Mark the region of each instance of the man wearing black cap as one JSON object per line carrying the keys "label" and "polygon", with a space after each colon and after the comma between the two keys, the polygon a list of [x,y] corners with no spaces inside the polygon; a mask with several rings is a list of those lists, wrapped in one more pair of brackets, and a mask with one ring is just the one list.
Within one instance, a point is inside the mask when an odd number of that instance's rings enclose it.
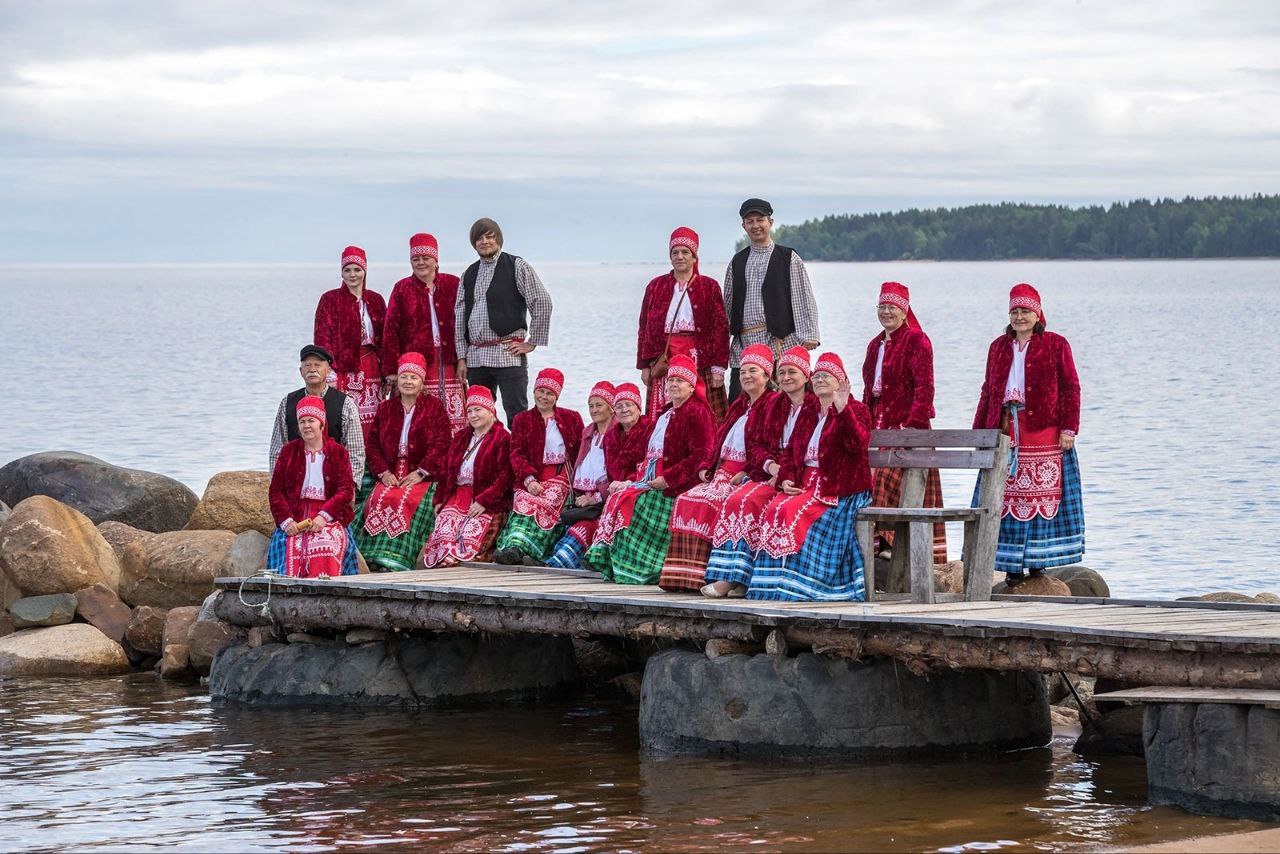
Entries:
{"label": "man wearing black cap", "polygon": [[775,244],[772,239],[773,209],[768,201],[752,197],[739,207],[742,226],[750,241],[749,245],[734,256],[726,271],[723,290],[731,337],[730,358],[731,370],[730,401],[740,392],[737,370],[744,347],[762,342],[773,348],[775,361],[787,349],[800,344],[811,350],[819,345],[818,313],[807,271],[801,258],[793,249]]}
{"label": "man wearing black cap", "polygon": [[360,488],[365,466],[365,445],[357,407],[353,399],[327,382],[334,357],[323,348],[313,343],[301,349],[299,370],[305,386],[289,394],[279,404],[272,434],[269,455],[269,472],[274,472],[277,459],[285,443],[300,437],[296,412],[297,403],[306,395],[321,397],[325,401],[327,430],[328,434],[347,448],[356,487]]}

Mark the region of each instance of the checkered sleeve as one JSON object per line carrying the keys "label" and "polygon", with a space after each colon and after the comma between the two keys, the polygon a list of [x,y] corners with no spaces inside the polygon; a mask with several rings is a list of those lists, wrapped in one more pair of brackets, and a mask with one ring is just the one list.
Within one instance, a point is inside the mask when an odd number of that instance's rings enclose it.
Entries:
{"label": "checkered sleeve", "polygon": [[726,316],[731,316],[734,284],[733,279],[733,266],[731,262],[726,268],[723,286],[723,296]]}
{"label": "checkered sleeve", "polygon": [[344,444],[347,449],[353,474],[354,481],[357,487],[361,484],[365,466],[365,443],[358,408],[353,399],[348,396],[344,402],[342,420]]}
{"label": "checkered sleeve", "polygon": [[793,252],[790,265],[791,297],[796,334],[802,343],[820,344],[819,321],[818,310],[805,264],[798,253]]}
{"label": "checkered sleeve", "polygon": [[527,342],[537,346],[546,346],[549,339],[549,331],[553,307],[551,297],[533,268],[521,258],[517,258],[515,266],[517,289],[525,299],[530,317]]}
{"label": "checkered sleeve", "polygon": [[274,424],[270,443],[269,452],[268,472],[273,474],[277,460],[285,442],[286,433],[285,412],[287,397],[282,399],[279,405]]}
{"label": "checkered sleeve", "polygon": [[457,291],[455,302],[455,341],[460,359],[468,358],[468,350],[465,323],[465,288],[460,286]]}

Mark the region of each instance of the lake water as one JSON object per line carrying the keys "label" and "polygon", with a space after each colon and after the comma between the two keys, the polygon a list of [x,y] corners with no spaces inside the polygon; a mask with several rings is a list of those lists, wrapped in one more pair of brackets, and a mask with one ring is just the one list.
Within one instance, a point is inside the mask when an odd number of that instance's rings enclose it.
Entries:
{"label": "lake water", "polygon": [[[877,327],[873,310],[880,281],[891,278],[910,284],[916,313],[935,344],[937,427],[969,427],[980,388],[987,345],[1004,327],[1008,287],[1021,280],[1040,287],[1050,327],[1070,339],[1083,382],[1083,410],[1079,443],[1087,521],[1087,563],[1103,573],[1117,596],[1174,596],[1223,589],[1251,592],[1280,588],[1280,483],[1274,473],[1280,458],[1280,334],[1280,260],[1217,260],[1209,261],[812,264],[811,273],[820,307],[824,347],[841,353],[854,373]],[[211,474],[228,469],[265,468],[269,431],[280,397],[298,385],[296,350],[310,340],[315,300],[338,280],[331,266],[7,267],[0,271],[0,340],[4,346],[6,416],[0,429],[0,463],[41,450],[72,449],[177,477],[200,493]],[[657,265],[539,264],[555,303],[551,344],[531,356],[532,370],[553,363],[567,373],[565,402],[585,408],[585,396],[595,379],[633,380],[636,315],[646,281],[664,270]],[[385,295],[405,271],[401,265],[372,265],[369,282]],[[943,488],[950,501],[968,500],[972,475],[946,471]],[[705,262],[705,271],[722,276],[723,262]],[[951,534],[953,554],[960,544],[958,529]]]}

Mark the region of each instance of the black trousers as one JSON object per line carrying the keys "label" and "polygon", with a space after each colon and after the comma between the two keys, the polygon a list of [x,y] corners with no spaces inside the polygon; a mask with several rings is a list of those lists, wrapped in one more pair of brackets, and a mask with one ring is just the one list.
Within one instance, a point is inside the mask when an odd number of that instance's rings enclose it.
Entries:
{"label": "black trousers", "polygon": [[469,385],[483,385],[490,389],[496,398],[500,398],[506,417],[506,425],[510,428],[516,415],[528,409],[528,364],[514,367],[495,368],[476,366],[467,368],[467,381]]}
{"label": "black trousers", "polygon": [[728,370],[729,376],[727,403],[730,404],[741,394],[741,385],[739,371],[733,367]]}

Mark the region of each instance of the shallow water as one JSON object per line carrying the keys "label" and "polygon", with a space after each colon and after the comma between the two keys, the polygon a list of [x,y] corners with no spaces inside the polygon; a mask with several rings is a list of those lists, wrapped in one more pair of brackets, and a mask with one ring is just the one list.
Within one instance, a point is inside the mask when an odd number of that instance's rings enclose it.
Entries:
{"label": "shallow water", "polygon": [[447,712],[256,710],[214,704],[202,688],[166,685],[148,674],[115,679],[0,682],[0,850],[84,850],[315,851],[381,846],[449,851],[844,850],[1056,850],[1147,842],[1258,827],[1250,823],[1194,817],[1173,809],[1146,807],[1143,762],[1132,757],[1087,762],[1069,752],[1070,739],[1055,739],[1052,747],[972,760],[813,764],[646,757],[639,753],[634,706],[590,695],[564,705]]}

